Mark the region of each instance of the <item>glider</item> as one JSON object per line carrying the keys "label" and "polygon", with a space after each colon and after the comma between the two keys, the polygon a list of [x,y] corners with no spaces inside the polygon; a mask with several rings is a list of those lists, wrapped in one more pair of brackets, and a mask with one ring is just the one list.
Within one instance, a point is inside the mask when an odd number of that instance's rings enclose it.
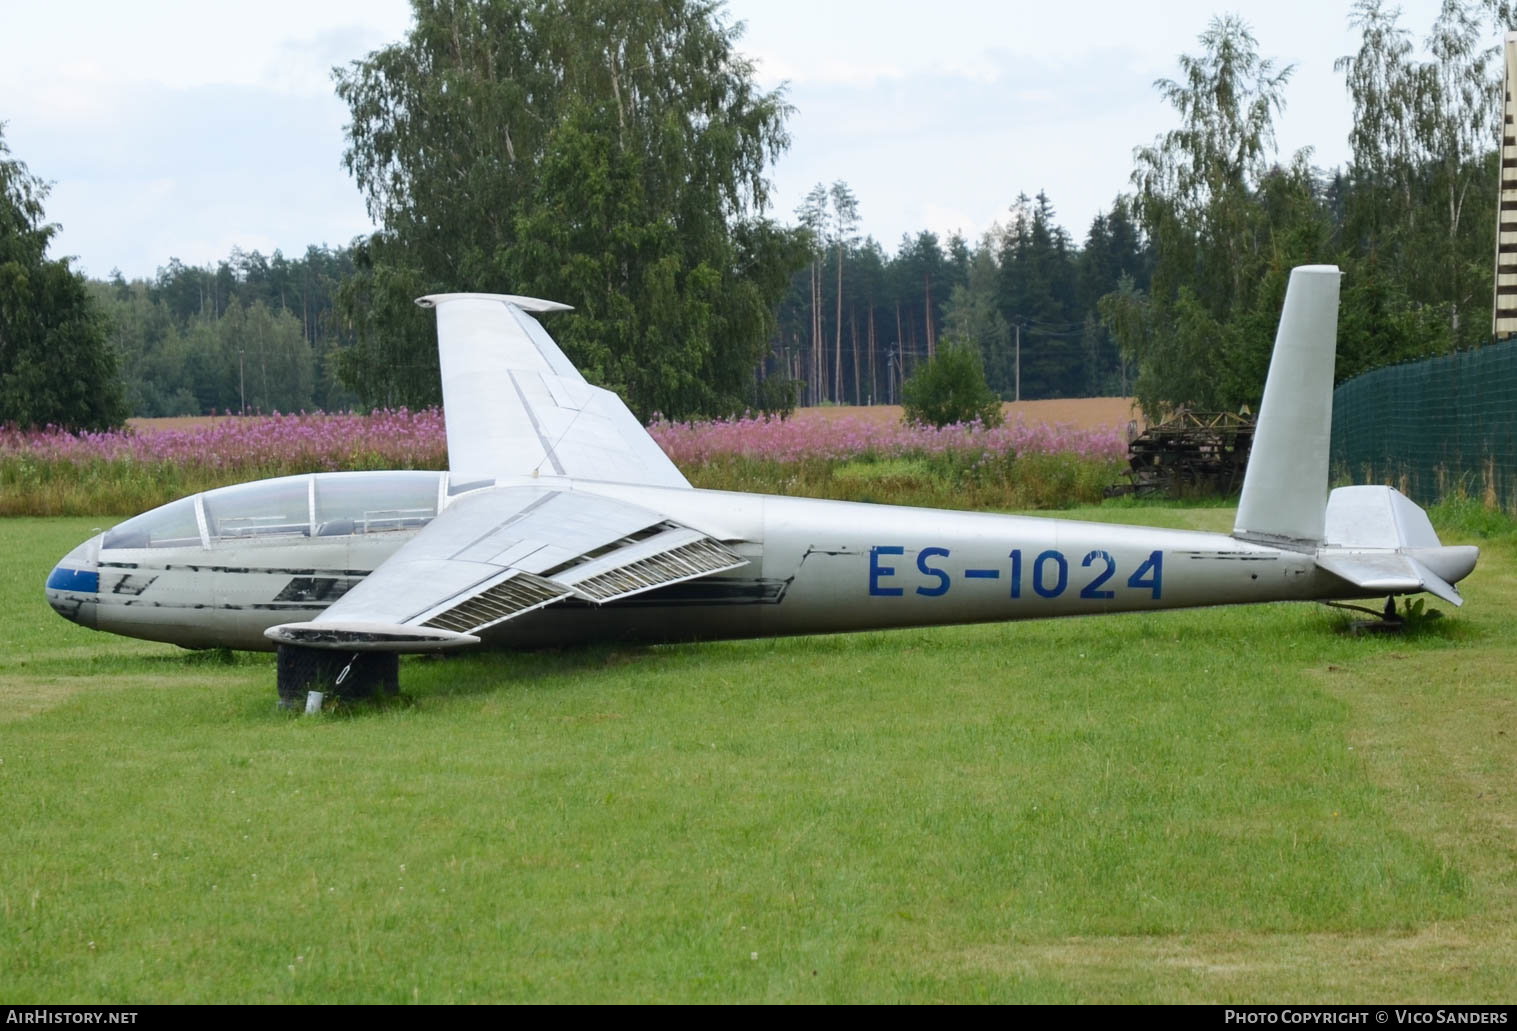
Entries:
{"label": "glider", "polygon": [[600,640],[667,642],[849,631],[1245,603],[1380,597],[1426,592],[1459,606],[1456,584],[1476,565],[1476,547],[1443,547],[1423,510],[1389,486],[1328,487],[1328,452],[1340,272],[1333,266],[1305,266],[1292,271],[1234,529],[1227,534],[693,489],[617,395],[586,382],[535,318],[566,306],[511,294],[441,294],[417,302],[436,311],[450,470],[319,473],[251,482],[190,496],[144,513],[86,541],[61,560],[45,583],[49,604],[67,619],[99,630],[190,647],[277,650],[280,697],[287,704],[311,688],[361,694],[397,686],[399,653],[482,647],[526,648]]}

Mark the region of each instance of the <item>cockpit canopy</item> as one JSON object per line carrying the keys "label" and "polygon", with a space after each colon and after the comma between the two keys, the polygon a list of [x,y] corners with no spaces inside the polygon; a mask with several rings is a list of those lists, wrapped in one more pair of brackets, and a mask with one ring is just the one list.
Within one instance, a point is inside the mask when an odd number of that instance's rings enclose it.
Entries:
{"label": "cockpit canopy", "polygon": [[311,474],[263,480],[217,489],[169,503],[121,523],[103,536],[103,549],[196,547],[214,547],[225,543],[278,538],[342,537],[418,529],[432,520],[449,497],[493,485],[491,480],[452,483],[450,474],[431,471],[384,471]]}

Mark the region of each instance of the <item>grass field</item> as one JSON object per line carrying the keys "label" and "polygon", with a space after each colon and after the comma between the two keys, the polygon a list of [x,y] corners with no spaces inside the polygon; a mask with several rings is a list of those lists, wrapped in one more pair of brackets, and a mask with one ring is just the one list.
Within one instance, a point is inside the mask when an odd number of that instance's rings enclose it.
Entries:
{"label": "grass field", "polygon": [[[275,711],[271,657],[202,655],[95,634],[55,617],[40,588],[55,559],[108,519],[0,519],[0,609],[7,613],[0,693],[0,1002],[890,1001],[1510,1001],[1517,962],[1517,707],[1512,700],[1517,553],[1510,530],[1481,541],[1468,520],[1444,538],[1484,545],[1462,609],[1401,639],[1348,636],[1340,613],[1306,604],[696,646],[476,655],[402,664],[407,705],[304,718]],[[1105,506],[1081,517],[1225,529],[1228,510]]]}

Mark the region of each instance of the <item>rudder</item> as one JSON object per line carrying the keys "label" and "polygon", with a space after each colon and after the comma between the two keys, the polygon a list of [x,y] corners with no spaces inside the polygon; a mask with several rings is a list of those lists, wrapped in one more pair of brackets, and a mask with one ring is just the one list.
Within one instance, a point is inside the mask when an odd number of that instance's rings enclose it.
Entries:
{"label": "rudder", "polygon": [[1328,482],[1328,468],[1340,272],[1336,265],[1300,266],[1291,272],[1233,532],[1235,537],[1277,544],[1314,544],[1323,541]]}

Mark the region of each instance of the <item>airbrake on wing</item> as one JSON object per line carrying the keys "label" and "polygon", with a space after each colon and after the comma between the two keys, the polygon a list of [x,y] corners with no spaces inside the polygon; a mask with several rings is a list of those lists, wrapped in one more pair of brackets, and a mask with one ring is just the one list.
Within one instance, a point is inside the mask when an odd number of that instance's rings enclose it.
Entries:
{"label": "airbrake on wing", "polygon": [[[530,486],[506,486],[465,496],[448,508],[388,560],[311,622],[273,626],[264,635],[279,643],[337,650],[425,651],[449,648],[479,640],[474,634],[572,596],[599,605],[663,587],[741,567],[748,562],[719,541],[650,510],[595,494]],[[409,628],[405,637],[398,634],[397,627]]]}

